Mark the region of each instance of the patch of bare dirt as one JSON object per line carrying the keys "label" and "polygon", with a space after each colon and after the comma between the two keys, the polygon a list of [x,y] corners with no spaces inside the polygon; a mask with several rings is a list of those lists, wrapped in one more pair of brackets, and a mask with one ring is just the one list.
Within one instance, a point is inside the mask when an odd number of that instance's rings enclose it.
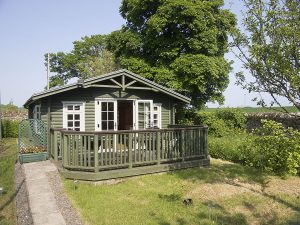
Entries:
{"label": "patch of bare dirt", "polygon": [[185,196],[185,198],[197,199],[201,201],[214,200],[216,200],[220,198],[227,198],[235,195],[250,192],[252,191],[248,189],[243,187],[233,185],[225,183],[218,183],[216,184],[207,184],[195,187],[195,188],[188,192]]}
{"label": "patch of bare dirt", "polygon": [[299,177],[291,177],[287,179],[273,178],[271,178],[270,181],[267,186],[266,191],[267,193],[274,194],[279,194],[298,195],[299,197],[300,193],[300,181]]}

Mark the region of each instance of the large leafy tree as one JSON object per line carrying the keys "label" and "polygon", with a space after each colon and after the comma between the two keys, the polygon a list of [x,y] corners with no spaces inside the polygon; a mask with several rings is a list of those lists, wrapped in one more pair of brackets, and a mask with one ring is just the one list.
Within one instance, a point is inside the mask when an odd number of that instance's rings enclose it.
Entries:
{"label": "large leafy tree", "polygon": [[227,36],[229,31],[234,28],[236,20],[233,14],[227,10],[222,9],[223,4],[223,0],[213,0],[209,1],[203,0],[123,0],[120,10],[121,14],[126,21],[122,29],[111,33],[108,37],[107,42],[108,49],[113,52],[122,68],[126,68],[145,77],[153,80],[190,96],[194,107],[201,107],[208,101],[217,101],[222,103],[224,99],[222,94],[229,82],[230,63],[223,58],[228,49],[228,41]]}
{"label": "large leafy tree", "polygon": [[[106,35],[93,35],[89,37],[84,37],[79,41],[72,42],[74,46],[72,51],[68,53],[61,52],[49,54],[51,72],[55,72],[55,75],[50,77],[50,87],[62,85],[68,82],[70,79],[75,77],[80,78],[87,78],[93,76],[100,75],[117,69],[118,67],[115,61],[113,54],[106,49]],[[48,54],[45,55],[46,66],[47,66]]]}
{"label": "large leafy tree", "polygon": [[[243,87],[251,92],[262,92],[269,93],[272,97],[271,106],[275,103],[281,106],[283,111],[288,112],[280,103],[279,97],[283,97],[292,103],[300,112],[300,4],[299,0],[243,0],[247,10],[244,15],[243,23],[245,32],[238,31],[234,32],[233,41],[234,51],[243,64],[245,69],[249,71],[253,78],[249,82],[241,71],[237,75],[238,81]],[[268,106],[264,99],[257,99],[259,104],[263,106]]]}

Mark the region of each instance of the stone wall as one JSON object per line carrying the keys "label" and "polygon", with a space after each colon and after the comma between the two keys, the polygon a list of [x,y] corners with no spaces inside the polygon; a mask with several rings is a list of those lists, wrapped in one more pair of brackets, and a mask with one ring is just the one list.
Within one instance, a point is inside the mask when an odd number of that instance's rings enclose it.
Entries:
{"label": "stone wall", "polygon": [[247,130],[250,131],[261,126],[261,121],[262,119],[267,120],[274,120],[274,121],[282,123],[285,127],[292,127],[296,129],[300,130],[300,115],[299,113],[295,114],[277,113],[271,112],[267,113],[247,113],[245,114],[247,119]]}
{"label": "stone wall", "polygon": [[5,111],[5,110],[1,112],[1,119],[4,120],[21,121],[21,120],[26,119],[28,118],[28,114],[27,110],[23,109],[18,109],[20,110],[11,110]]}

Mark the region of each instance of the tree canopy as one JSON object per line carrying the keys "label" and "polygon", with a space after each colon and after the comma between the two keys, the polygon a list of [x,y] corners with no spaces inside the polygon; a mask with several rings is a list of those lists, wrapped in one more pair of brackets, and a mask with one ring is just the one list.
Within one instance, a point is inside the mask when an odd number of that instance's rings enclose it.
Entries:
{"label": "tree canopy", "polygon": [[222,93],[228,85],[229,81],[228,75],[231,69],[230,63],[224,59],[224,55],[228,50],[228,33],[235,25],[236,21],[234,15],[227,10],[222,9],[223,1],[219,0],[208,1],[200,0],[123,0],[120,10],[120,12],[126,22],[122,29],[111,33],[108,37],[107,42],[108,49],[113,52],[118,60],[121,67],[126,68],[149,79],[184,93],[192,98],[192,105],[198,107],[202,106],[208,101],[217,101],[222,103],[224,99]]}
{"label": "tree canopy", "polygon": [[[245,32],[237,31],[233,33],[233,43],[234,51],[243,64],[245,69],[248,70],[254,79],[251,81],[247,80],[242,72],[237,73],[238,83],[251,92],[265,92],[270,94],[273,100],[270,105],[277,104],[286,112],[289,112],[280,104],[279,96],[285,98],[300,110],[300,17],[300,4],[299,0],[243,0],[247,10],[243,21]],[[263,106],[267,106],[265,99],[257,99],[258,103]]]}
{"label": "tree canopy", "polygon": [[[89,37],[84,37],[79,41],[74,41],[73,44],[74,46],[72,51],[68,53],[61,52],[49,54],[50,62],[50,70],[56,74],[50,77],[50,87],[64,85],[69,79],[76,77],[79,78],[86,78],[110,72],[117,69],[118,67],[115,61],[113,54],[106,49],[106,35],[93,35]],[[45,54],[46,67],[48,58],[47,60],[48,55]]]}
{"label": "tree canopy", "polygon": [[[52,82],[57,84],[61,81],[66,81],[72,77],[87,77],[96,73],[118,67],[126,69],[180,92],[192,98],[192,106],[199,108],[209,101],[223,102],[224,98],[222,93],[229,84],[229,73],[231,69],[231,63],[224,59],[224,55],[228,50],[228,34],[236,25],[235,16],[229,11],[222,8],[224,0],[123,0],[119,11],[127,23],[120,29],[106,36],[98,35],[83,38],[80,42],[74,42],[74,50],[70,53],[51,54],[51,71],[56,72],[56,76],[52,76]],[[95,65],[101,64],[97,68]]]}

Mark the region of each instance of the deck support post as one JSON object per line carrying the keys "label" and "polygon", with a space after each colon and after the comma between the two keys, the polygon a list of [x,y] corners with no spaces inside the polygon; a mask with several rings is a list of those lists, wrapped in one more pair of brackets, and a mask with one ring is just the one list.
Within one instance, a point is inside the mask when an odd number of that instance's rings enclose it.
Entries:
{"label": "deck support post", "polygon": [[[99,162],[98,155],[98,147],[99,149],[98,144],[98,136],[96,133],[94,136],[94,171],[97,172],[99,171],[98,166]],[[107,149],[106,150],[107,152]]]}
{"label": "deck support post", "polygon": [[180,132],[181,138],[180,144],[180,148],[182,156],[182,161],[185,161],[184,156],[185,158],[185,139],[184,141],[185,135],[185,130],[181,130]]}
{"label": "deck support post", "polygon": [[54,159],[57,163],[58,159],[58,146],[57,133],[55,130],[53,133],[53,145],[52,149],[54,146]]}
{"label": "deck support post", "polygon": [[68,149],[67,136],[64,134],[62,134],[62,139],[61,141],[63,149],[62,151],[63,151],[62,157],[63,161],[63,166],[66,166],[68,161]]}
{"label": "deck support post", "polygon": [[161,156],[160,158],[161,150],[160,152],[161,143],[161,139],[160,132],[156,132],[156,143],[157,157],[157,164],[160,164]]}
{"label": "deck support post", "polygon": [[208,128],[205,128],[204,133],[204,149],[205,159],[209,158],[208,157],[208,140],[207,142],[208,136]]}
{"label": "deck support post", "polygon": [[129,168],[132,168],[132,149],[133,151],[132,146],[133,134],[131,133],[129,133],[129,141],[128,152],[128,156],[129,160],[128,158]]}

